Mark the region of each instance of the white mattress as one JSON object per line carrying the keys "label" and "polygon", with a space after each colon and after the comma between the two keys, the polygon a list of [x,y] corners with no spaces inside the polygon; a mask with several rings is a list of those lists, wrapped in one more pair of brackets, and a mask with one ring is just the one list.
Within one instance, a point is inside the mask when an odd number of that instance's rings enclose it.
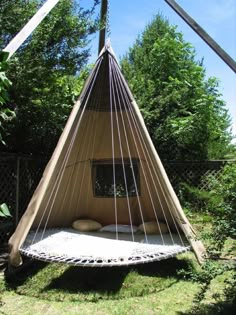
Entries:
{"label": "white mattress", "polygon": [[84,233],[78,232],[72,229],[49,229],[44,232],[39,230],[36,235],[35,230],[29,233],[24,243],[20,249],[21,253],[27,256],[46,261],[63,262],[73,265],[88,266],[102,266],[127,265],[141,263],[165,259],[190,250],[190,246],[182,242],[177,234],[168,235],[163,235],[164,243],[160,235],[154,235],[134,234],[134,241],[131,234],[121,233],[118,234],[118,240],[115,233],[104,232]]}

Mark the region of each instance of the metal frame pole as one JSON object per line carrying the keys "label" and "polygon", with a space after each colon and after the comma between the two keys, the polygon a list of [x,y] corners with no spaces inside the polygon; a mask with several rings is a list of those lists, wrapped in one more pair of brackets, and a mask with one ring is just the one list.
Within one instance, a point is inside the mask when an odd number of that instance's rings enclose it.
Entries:
{"label": "metal frame pole", "polygon": [[200,36],[213,50],[235,73],[236,71],[236,63],[232,57],[224,50],[220,47],[217,43],[200,25],[175,1],[173,0],[165,0],[165,1],[182,19]]}
{"label": "metal frame pole", "polygon": [[8,60],[23,43],[30,35],[42,21],[49,13],[55,6],[59,1],[60,0],[47,0],[44,4],[29,21],[22,29],[10,42],[3,50],[9,53]]}
{"label": "metal frame pole", "polygon": [[19,219],[19,206],[20,192],[19,194],[20,190],[20,157],[17,157],[16,164],[16,199],[15,203],[16,201],[15,208],[15,226],[17,226]]}
{"label": "metal frame pole", "polygon": [[98,54],[98,56],[105,44],[106,30],[106,28],[107,12],[108,4],[108,0],[102,0],[101,4],[100,19],[101,26],[103,22],[104,24],[104,25],[100,30],[99,35],[99,39]]}

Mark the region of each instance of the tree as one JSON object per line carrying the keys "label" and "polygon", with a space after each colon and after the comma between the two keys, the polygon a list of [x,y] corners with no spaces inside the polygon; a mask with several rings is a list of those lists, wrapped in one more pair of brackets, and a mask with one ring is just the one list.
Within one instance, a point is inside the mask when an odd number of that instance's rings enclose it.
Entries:
{"label": "tree", "polygon": [[[5,126],[5,136],[7,145],[4,149],[16,152],[31,153],[43,153],[50,154],[61,132],[75,99],[79,94],[86,71],[81,71],[86,64],[89,56],[88,41],[88,36],[98,28],[98,20],[93,18],[94,10],[99,0],[95,0],[92,9],[86,10],[80,7],[78,2],[67,0],[61,0],[11,59],[7,74],[12,83],[12,87],[9,92],[10,100],[8,106],[16,112],[16,119]],[[33,15],[43,1],[29,0],[9,0],[0,3],[0,45],[2,49]]]}
{"label": "tree", "polygon": [[230,118],[218,89],[218,81],[214,78],[206,79],[202,62],[195,61],[195,52],[191,44],[185,42],[181,33],[159,14],[147,27],[123,59],[121,63],[123,71],[140,107],[153,141],[161,157],[165,159],[197,159],[222,158],[228,153],[232,136],[229,130],[230,124]]}
{"label": "tree", "polygon": [[11,82],[7,77],[5,72],[6,72],[8,66],[7,61],[8,53],[4,52],[1,52],[0,55],[0,143],[5,144],[5,143],[2,137],[2,131],[4,122],[9,121],[14,117],[14,112],[9,109],[5,107],[5,103],[9,100],[8,95],[8,90],[11,84]]}
{"label": "tree", "polygon": [[208,197],[206,204],[206,211],[212,215],[214,221],[212,234],[214,241],[213,248],[217,250],[222,250],[224,244],[227,238],[236,239],[236,189],[236,164],[232,163],[232,164],[228,163],[224,168],[218,178],[210,175],[207,178],[210,191],[206,192],[206,196]]}

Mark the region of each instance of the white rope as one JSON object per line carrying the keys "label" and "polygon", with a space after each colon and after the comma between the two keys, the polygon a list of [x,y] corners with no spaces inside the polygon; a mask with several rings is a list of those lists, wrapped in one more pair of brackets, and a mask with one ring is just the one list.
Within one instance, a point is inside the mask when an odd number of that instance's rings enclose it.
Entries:
{"label": "white rope", "polygon": [[[73,208],[72,207],[72,201],[74,200],[75,188],[77,187],[76,185],[78,182],[78,175],[79,177],[81,167],[83,163],[84,162],[88,161],[88,156],[91,140],[92,142],[92,137],[89,137],[89,142],[87,146],[87,151],[85,155],[85,159],[83,161],[76,162],[73,165],[73,169],[72,174],[75,171],[75,178],[73,182],[73,187],[71,193],[71,197],[69,198],[70,202],[69,205],[69,209]],[[76,211],[77,211],[81,193],[83,185],[84,179],[85,169],[85,165],[83,169],[83,170],[81,183],[77,200],[75,209],[73,210]],[[80,138],[84,139],[88,139],[87,134],[91,127],[92,116],[90,114],[89,119],[86,125],[86,129],[84,131],[84,136]],[[81,154],[83,158],[84,155],[84,151],[85,153],[86,146],[83,146],[82,149]],[[75,161],[77,161],[80,153],[80,152],[78,149],[76,156]],[[76,171],[74,169],[76,164],[78,164]],[[87,97],[87,100],[89,100],[89,97]],[[88,186],[89,188],[89,184],[88,182]],[[68,182],[69,184],[69,179]]]}
{"label": "white rope", "polygon": [[[84,184],[85,174],[86,167],[87,166],[83,165],[83,169],[81,183],[79,191],[77,200],[75,209],[78,209],[79,207],[80,200],[81,196],[81,193],[83,189]],[[92,137],[89,137],[89,141],[87,145],[87,149],[85,159],[87,160],[89,156],[89,151],[90,145],[92,142]],[[92,127],[89,124],[89,122],[90,120],[89,119],[87,126],[87,130],[90,130],[88,129]],[[77,175],[80,174],[80,168],[78,168]],[[77,180],[74,181],[75,187],[77,183]],[[80,165],[82,168],[82,163]],[[72,198],[71,199],[72,201]]]}
{"label": "white rope", "polygon": [[[95,123],[94,130],[93,141],[91,157],[94,157],[95,145],[96,136],[96,132],[98,124],[97,120],[98,120],[96,116],[95,119]],[[100,103],[101,105],[102,96],[102,92],[103,92],[101,88],[100,91],[99,96],[96,103],[95,110],[96,115],[97,117],[97,112],[99,105]],[[91,180],[91,176],[90,175],[90,180],[88,182],[87,193],[86,200],[86,204],[88,208],[89,199],[88,201],[89,193],[89,188],[92,178]],[[96,183],[93,184],[96,185]],[[95,187],[94,188],[95,190]]]}
{"label": "white rope", "polygon": [[[136,179],[134,172],[133,165],[133,161],[132,161],[130,149],[128,140],[127,133],[125,126],[124,119],[122,111],[122,109],[120,106],[120,111],[122,119],[122,121],[125,137],[126,142],[127,146],[128,153],[129,159],[130,160],[131,170],[133,178],[135,189],[137,199],[139,207],[140,214],[142,222],[143,224],[144,222],[143,213],[138,191]],[[144,231],[146,239],[147,239],[147,237],[145,225],[143,225],[144,229]],[[109,58],[111,59],[110,55]]]}
{"label": "white rope", "polygon": [[[130,205],[128,188],[127,183],[127,179],[124,162],[124,158],[121,140],[120,130],[118,117],[117,112],[117,106],[114,88],[114,78],[112,68],[111,71],[111,88],[112,88],[111,92],[114,102],[116,119],[117,125],[119,142],[120,152],[121,156],[123,173],[125,186],[126,197],[129,215],[129,219],[131,228],[131,232],[133,241],[134,241],[134,237],[133,224],[132,220],[131,209]],[[109,57],[109,66],[111,62],[110,58]]]}
{"label": "white rope", "polygon": [[[167,199],[166,198],[165,193],[161,184],[155,168],[149,152],[145,143],[145,141],[140,130],[139,130],[137,121],[133,107],[128,99],[127,90],[123,87],[124,92],[125,90],[127,104],[129,107],[135,122],[138,132],[142,139],[142,142],[144,146],[147,154],[152,165],[153,170],[155,175],[156,175],[156,179],[158,182],[163,195],[167,204],[169,204]],[[152,179],[155,189],[159,202],[161,206],[162,212],[169,231],[171,235],[171,233],[167,218],[166,217],[164,209],[159,195],[158,190],[155,184],[155,180],[153,178],[152,172],[151,172],[149,164],[147,163],[149,170],[150,175]],[[176,220],[171,211],[168,209],[171,216],[176,229],[180,239],[182,240],[181,234],[180,234],[178,226],[176,223]],[[120,85],[124,84],[127,89],[127,84],[123,82],[119,67],[116,67],[117,72],[119,76]],[[173,208],[176,214],[175,208],[174,206]],[[141,146],[143,151],[144,153],[143,146]],[[173,201],[171,200],[173,207]]]}
{"label": "white rope", "polygon": [[116,233],[116,237],[118,240],[118,230],[117,226],[118,222],[117,215],[117,208],[116,191],[116,176],[115,163],[115,159],[114,154],[115,156],[114,150],[115,152],[114,143],[114,135],[113,116],[113,101],[112,97],[111,80],[111,74],[112,76],[110,65],[110,59],[109,62],[109,84],[110,102],[110,109],[111,127],[111,139],[112,149],[113,175],[114,194],[114,205],[115,215]]}
{"label": "white rope", "polygon": [[[151,161],[154,172],[155,176],[156,174],[156,179],[157,179],[161,190],[167,204],[170,207],[169,203],[166,197],[165,193],[161,184],[155,168],[153,164],[152,160],[148,151],[144,140],[142,135],[140,131],[139,131],[142,138],[143,143],[149,156],[150,161]],[[180,239],[182,240],[181,234],[179,230],[178,226],[176,222],[176,218],[173,215],[169,208],[168,209],[168,210],[170,214],[176,230],[178,234]],[[165,218],[166,223],[167,221],[168,230],[170,230],[170,229],[163,206],[160,199],[158,191],[156,186],[155,184],[155,189],[159,199],[163,211],[162,211]],[[153,178],[152,172],[151,172],[149,164],[147,164],[149,169],[149,173],[151,177],[153,182],[155,182],[155,180]],[[176,210],[173,202],[171,199],[171,202],[173,209],[176,215]],[[131,107],[132,114],[134,118],[135,120],[136,118],[132,106]],[[137,121],[138,120],[136,120],[136,124],[138,124]]]}
{"label": "white rope", "polygon": [[[145,171],[143,165],[142,159],[140,154],[133,130],[132,125],[128,114],[127,107],[125,110],[127,119],[129,124],[129,128],[131,131],[131,132],[135,146],[140,162],[141,167],[144,177],[149,196],[152,206],[153,210],[156,220],[160,233],[164,245],[164,240],[162,232],[160,226],[158,218],[156,212],[155,207],[151,193],[150,188]],[[124,98],[123,99],[123,103],[128,105],[128,102],[126,103]],[[121,91],[123,92],[122,96],[124,97],[125,93],[124,95],[124,89]],[[116,66],[113,62],[113,66],[115,70]],[[116,76],[117,82],[119,85],[118,78]],[[144,154],[146,161],[146,155]],[[171,234],[170,228],[169,230],[170,234]],[[121,85],[120,87],[122,88]],[[127,99],[126,100],[127,102]]]}
{"label": "white rope", "polygon": [[[163,215],[165,219],[166,225],[167,223],[168,230],[171,236],[171,229],[170,229],[168,221],[166,217],[165,211],[163,207],[159,193],[154,180],[153,181],[153,182],[158,199],[162,209]],[[161,185],[160,182],[159,178],[156,172],[155,168],[151,159],[144,140],[142,136],[142,138],[143,142],[146,148],[146,151],[148,154],[153,167],[153,169],[155,173],[164,197],[167,204],[168,204],[165,194]],[[181,240],[181,235],[179,232],[178,226],[176,224],[175,217],[174,219],[173,215],[169,209],[168,207],[169,212],[171,216],[176,229],[179,235],[179,236]],[[133,117],[135,117],[134,114],[134,110],[130,102],[129,101],[127,94],[127,92],[124,88],[124,90],[126,93],[126,98],[127,104],[130,108],[133,114]],[[147,164],[149,168],[150,175],[153,179],[152,175],[152,173],[151,171],[148,162]],[[142,135],[138,127],[137,129],[140,133]],[[136,119],[136,126],[138,126],[137,121]],[[122,78],[122,75],[119,76]],[[118,66],[117,68],[119,69]]]}
{"label": "white rope", "polygon": [[[67,205],[67,208],[70,209],[72,208],[72,203],[75,191],[76,185],[78,181],[78,174],[80,174],[80,168],[83,162],[87,161],[87,158],[88,154],[85,155],[85,160],[83,161],[78,161],[79,154],[81,153],[82,158],[84,156],[85,146],[83,146],[81,151],[77,149],[77,151],[74,163],[65,165],[65,168],[70,168],[70,175],[66,183],[64,192],[63,201],[62,199],[60,210],[63,210],[65,206],[65,201],[67,200],[66,198],[68,193],[70,194],[69,203],[69,205]],[[89,120],[87,124],[86,123],[86,128],[83,132],[83,136],[80,137],[83,139],[88,138],[87,136],[90,126],[91,117],[89,117]],[[82,179],[81,183],[81,187],[83,186],[84,172],[85,168],[84,166]],[[71,182],[73,184],[70,191],[68,191]],[[73,174],[75,178],[72,182]],[[87,149],[90,145],[90,141],[87,147]],[[77,207],[75,207],[74,211],[76,211]],[[75,172],[75,169],[76,165],[77,167]],[[79,195],[80,197],[80,192]],[[87,150],[88,153],[88,149]]]}
{"label": "white rope", "polygon": [[[89,141],[87,145],[87,151],[85,155],[85,159],[82,161],[77,162],[80,152],[78,149],[76,156],[75,161],[72,166],[74,166],[72,170],[71,175],[75,173],[75,178],[73,181],[73,185],[71,193],[71,197],[69,198],[70,202],[68,208],[71,209],[72,207],[72,201],[74,200],[74,196],[76,185],[78,182],[78,177],[80,173],[80,170],[84,162],[88,161],[90,144],[93,142],[93,148],[92,152],[94,152],[94,148],[95,138],[96,133],[95,131],[93,137],[87,137],[87,134],[93,124],[90,123],[93,121],[93,116],[89,114],[89,118],[88,121],[86,125],[86,129],[84,131],[84,135],[80,138],[85,139],[89,139]],[[74,207],[74,211],[77,211],[79,203],[84,182],[85,172],[86,167],[84,165],[83,169],[81,182],[80,187],[76,204],[76,207]],[[93,98],[93,103],[90,104],[88,101],[89,99],[89,95],[91,95],[91,90],[88,96],[87,95],[87,99],[88,105],[89,105],[93,108],[94,103],[96,103],[96,110],[98,106],[100,98],[101,98],[102,91],[101,90],[99,94],[100,96],[98,102]],[[87,205],[88,203],[88,197],[89,187],[90,181],[88,181],[87,190]],[[86,146],[82,147],[81,155],[84,156],[84,151],[85,153]],[[69,184],[71,180],[71,176],[67,181],[67,189],[69,186]],[[62,203],[61,209],[64,209],[64,204]],[[64,201],[66,198],[66,192],[64,195]],[[76,171],[75,170],[75,166],[78,164]],[[68,165],[65,167],[69,167],[72,165]],[[87,89],[86,92],[87,94]]]}
{"label": "white rope", "polygon": [[[47,225],[52,209],[61,182],[65,169],[65,167],[68,161],[70,153],[74,143],[78,129],[79,129],[84,112],[89,99],[90,94],[92,89],[90,89],[90,91],[84,104],[84,106],[81,113],[79,118],[69,146],[64,158],[60,169],[51,192],[44,210],[39,222],[38,226],[35,232],[35,238],[42,223],[43,219],[45,215],[52,197],[54,193],[54,196],[52,203],[51,201],[51,206],[44,227],[43,231],[45,232]],[[93,74],[91,76],[90,81],[92,86],[94,85],[102,60],[100,57],[97,61]],[[32,241],[33,243],[34,241],[34,237]],[[57,190],[54,192],[55,188]]]}

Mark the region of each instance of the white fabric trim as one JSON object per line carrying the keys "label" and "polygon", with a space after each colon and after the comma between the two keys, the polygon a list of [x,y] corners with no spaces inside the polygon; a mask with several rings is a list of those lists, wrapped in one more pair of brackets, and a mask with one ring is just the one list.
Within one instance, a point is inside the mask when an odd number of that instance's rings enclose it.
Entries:
{"label": "white fabric trim", "polygon": [[[34,238],[35,232],[31,231],[20,250],[21,254],[40,260],[52,262],[63,262],[71,265],[96,267],[109,266],[129,265],[154,261],[165,259],[190,250],[190,245],[183,246],[180,241],[178,236],[173,235],[175,243],[174,245],[169,235],[164,235],[165,243],[163,246],[160,235],[147,235],[147,242],[144,234],[135,234],[135,241],[133,242],[130,234],[123,233],[119,235],[119,240],[115,239],[116,233],[104,233],[100,232],[86,233],[82,233],[69,229],[47,229],[44,236],[40,230]],[[33,237],[35,243],[32,244]]]}

